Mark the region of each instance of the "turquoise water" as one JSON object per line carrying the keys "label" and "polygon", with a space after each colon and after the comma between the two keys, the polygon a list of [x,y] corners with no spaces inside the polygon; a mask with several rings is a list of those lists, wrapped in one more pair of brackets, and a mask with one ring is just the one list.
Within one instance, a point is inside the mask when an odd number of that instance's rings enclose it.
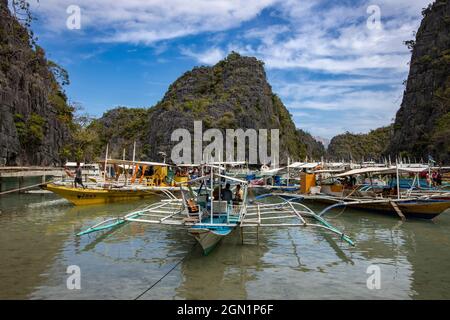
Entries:
{"label": "turquoise water", "polygon": [[[201,248],[183,228],[135,224],[128,224],[114,231],[76,237],[77,232],[104,219],[117,216],[146,205],[158,199],[96,206],[76,207],[52,194],[38,195],[16,194],[0,197],[0,299],[134,299],[169,272],[166,276],[140,299],[430,299],[450,299],[450,275],[448,271],[450,264],[450,211],[442,215],[434,222],[414,220],[402,223],[396,218],[349,210],[332,212],[328,217],[330,222],[350,235],[357,242],[354,248],[325,232],[306,229],[265,229],[261,232],[259,245],[241,245],[239,231],[232,232],[209,256],[203,256]],[[381,273],[381,289],[368,289],[366,283],[369,276],[366,272],[370,264],[379,266]],[[72,265],[79,266],[81,273],[81,289],[69,290],[66,283],[69,276],[66,269]]]}

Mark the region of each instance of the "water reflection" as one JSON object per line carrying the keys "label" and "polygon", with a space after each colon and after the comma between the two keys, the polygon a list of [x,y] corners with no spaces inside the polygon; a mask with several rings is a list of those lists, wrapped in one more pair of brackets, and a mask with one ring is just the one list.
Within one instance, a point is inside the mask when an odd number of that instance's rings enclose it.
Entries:
{"label": "water reflection", "polygon": [[[136,208],[148,205],[148,201],[84,207],[75,207],[52,195],[11,195],[0,199],[0,283],[0,298],[113,299],[133,299],[156,283],[158,283],[141,298],[146,299],[319,299],[380,298],[407,299],[450,298],[450,276],[447,271],[450,261],[450,219],[448,213],[441,215],[436,222],[416,221],[399,222],[395,218],[349,210],[332,212],[327,218],[337,227],[343,230],[355,240],[357,247],[351,247],[326,231],[301,228],[261,230],[260,245],[241,245],[238,229],[207,257],[203,256],[199,247],[183,228],[137,224],[128,224],[113,230],[81,237],[75,237],[77,232],[101,220],[121,215]],[[70,291],[66,286],[66,267],[73,264],[80,266],[82,274],[82,289]],[[366,285],[367,267],[372,264],[379,265],[382,273],[381,290],[369,290]]]}

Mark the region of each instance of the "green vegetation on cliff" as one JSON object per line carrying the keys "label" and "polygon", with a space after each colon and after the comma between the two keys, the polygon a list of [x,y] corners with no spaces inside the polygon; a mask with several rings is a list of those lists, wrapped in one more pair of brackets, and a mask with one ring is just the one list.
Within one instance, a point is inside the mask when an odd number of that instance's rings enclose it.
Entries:
{"label": "green vegetation on cliff", "polygon": [[[297,132],[297,136],[302,145],[304,149],[302,153],[307,155],[309,160],[320,160],[322,156],[326,156],[326,151],[324,145],[320,142],[315,139],[311,134],[300,129],[298,129]],[[303,161],[303,158],[299,159]]]}
{"label": "green vegetation on cliff", "polygon": [[150,109],[138,109],[116,108],[104,114],[100,119],[93,121],[90,127],[94,126],[101,146],[100,156],[108,142],[114,155],[121,156],[125,147],[128,156],[131,156],[133,141],[137,142],[138,159],[160,160],[158,153],[163,152],[170,156],[172,147],[176,142],[170,141],[171,134],[175,129],[184,128],[192,132],[194,121],[202,121],[203,129],[215,128],[223,130],[240,128],[245,129],[280,129],[280,158],[285,161],[289,155],[292,159],[304,159],[306,155],[310,157],[320,157],[323,153],[323,146],[318,144],[309,134],[297,130],[288,111],[278,96],[274,94],[267,81],[263,63],[255,58],[242,56],[234,52],[212,67],[197,67],[185,73],[171,85],[162,100]]}
{"label": "green vegetation on cliff", "polygon": [[449,119],[450,105],[450,0],[437,0],[422,11],[424,17],[415,39],[405,42],[412,51],[409,76],[401,107],[397,113],[394,126],[395,132],[387,152],[393,155],[400,155],[427,159],[430,154],[435,160],[448,163],[450,159]]}
{"label": "green vegetation on cliff", "polygon": [[149,109],[139,108],[116,107],[104,113],[102,117],[98,119],[91,118],[87,115],[78,116],[74,122],[73,136],[71,142],[66,145],[62,151],[62,155],[68,159],[83,161],[93,161],[99,158],[104,158],[105,147],[109,143],[109,157],[118,158],[122,158],[124,148],[129,158],[132,153],[135,140],[137,144],[138,159],[146,155],[142,152],[146,149],[141,143],[145,134],[148,123]]}
{"label": "green vegetation on cliff", "polygon": [[27,1],[23,0],[11,1],[14,15],[9,11],[7,0],[0,0],[0,161],[9,165],[46,164],[60,164],[65,160],[60,156],[65,143],[71,140],[71,131],[73,127],[73,109],[68,103],[62,86],[68,83],[68,75],[66,71],[55,63],[47,59],[44,50],[38,46],[29,25],[32,19]]}
{"label": "green vegetation on cliff", "polygon": [[17,132],[19,136],[20,143],[23,145],[33,149],[38,146],[43,142],[44,136],[44,129],[45,119],[41,116],[37,114],[33,113],[27,117],[22,114],[18,113],[15,116],[15,124]]}
{"label": "green vegetation on cliff", "polygon": [[384,156],[392,134],[393,127],[392,125],[373,130],[366,134],[353,134],[348,132],[344,134],[335,136],[331,141],[328,147],[327,152],[328,158],[336,160],[347,160],[360,161],[364,159],[367,160],[379,160]]}

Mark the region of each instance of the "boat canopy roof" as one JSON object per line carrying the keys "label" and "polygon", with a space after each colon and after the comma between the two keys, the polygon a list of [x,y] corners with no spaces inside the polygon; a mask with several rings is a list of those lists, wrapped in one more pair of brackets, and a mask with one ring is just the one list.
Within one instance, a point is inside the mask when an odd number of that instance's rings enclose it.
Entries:
{"label": "boat canopy roof", "polygon": [[290,168],[307,169],[312,169],[316,167],[321,164],[319,162],[307,163],[299,162],[295,162],[291,164],[287,167]]}
{"label": "boat canopy roof", "polygon": [[297,168],[305,163],[301,162],[293,162],[292,164],[288,165],[288,168]]}
{"label": "boat canopy roof", "polygon": [[[105,161],[109,164],[127,165],[131,165],[133,164],[138,165],[157,166],[172,166],[170,165],[171,164],[154,162],[142,161],[123,160],[117,159],[108,159]],[[104,158],[103,160],[99,160],[98,162],[104,164],[105,162]]]}
{"label": "boat canopy roof", "polygon": [[363,168],[355,169],[342,173],[336,175],[333,177],[344,177],[348,176],[364,174],[369,173],[376,173],[374,172],[380,173],[384,171],[391,169],[389,168],[369,167],[365,167],[367,168]]}
{"label": "boat canopy roof", "polygon": [[[211,178],[210,175],[206,175],[200,177],[183,182],[175,182],[175,184],[180,185],[188,183],[193,183],[195,182],[208,180]],[[248,181],[239,179],[237,178],[224,175],[220,174],[214,173],[214,176],[220,177],[222,178],[244,184],[248,184]]]}
{"label": "boat canopy roof", "polygon": [[322,164],[325,166],[323,167],[341,167],[345,165],[345,163],[341,162],[330,162]]}
{"label": "boat canopy roof", "polygon": [[[400,167],[398,168],[399,172],[414,173],[419,173],[428,170],[428,167]],[[396,168],[395,166],[388,169],[385,173],[389,174],[390,173],[394,173],[396,172]]]}
{"label": "boat canopy roof", "polygon": [[247,164],[246,163],[245,161],[213,161],[211,162],[207,162],[207,164],[222,165],[229,165],[234,166]]}
{"label": "boat canopy roof", "polygon": [[260,171],[260,174],[264,176],[265,175],[272,175],[276,174],[282,170],[286,168],[284,167],[280,167],[282,168],[276,168],[263,171]]}
{"label": "boat canopy roof", "polygon": [[323,169],[319,170],[315,170],[314,173],[338,173],[344,171],[344,169]]}
{"label": "boat canopy roof", "polygon": [[[369,173],[380,174],[395,174],[397,170],[396,166],[392,166],[390,167],[381,168],[379,167],[369,167],[365,168],[355,169],[339,174],[338,174],[333,177],[342,177]],[[425,167],[398,167],[398,171],[404,173],[419,173],[424,171],[428,169]]]}
{"label": "boat canopy roof", "polygon": [[[67,162],[66,161],[65,166],[72,167],[74,167],[78,164],[75,162]],[[86,163],[80,162],[80,166],[84,166],[85,164]]]}

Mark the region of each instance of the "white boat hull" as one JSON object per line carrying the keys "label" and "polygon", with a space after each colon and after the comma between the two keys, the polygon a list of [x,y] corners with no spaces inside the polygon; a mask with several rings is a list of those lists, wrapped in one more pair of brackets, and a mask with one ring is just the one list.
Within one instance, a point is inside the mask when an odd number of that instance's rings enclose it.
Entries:
{"label": "white boat hull", "polygon": [[208,229],[196,228],[190,228],[188,231],[199,243],[201,246],[205,255],[209,254],[222,239],[227,234],[220,234]]}

